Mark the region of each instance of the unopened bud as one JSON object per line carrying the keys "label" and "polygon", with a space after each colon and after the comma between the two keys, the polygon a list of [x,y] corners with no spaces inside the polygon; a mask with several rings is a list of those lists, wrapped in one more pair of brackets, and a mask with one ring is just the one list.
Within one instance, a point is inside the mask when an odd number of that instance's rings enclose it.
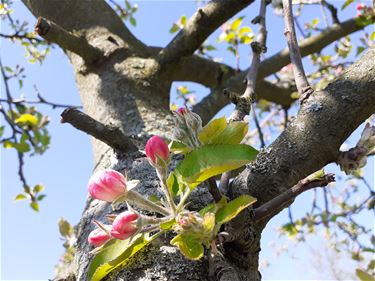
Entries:
{"label": "unopened bud", "polygon": [[106,225],[103,226],[106,228],[106,232],[105,230],[101,228],[97,228],[95,229],[89,234],[88,239],[88,243],[96,247],[99,247],[106,243],[111,237],[110,235],[111,227],[112,226]]}
{"label": "unopened bud", "polygon": [[112,224],[111,235],[116,238],[122,240],[124,240],[132,236],[138,229],[138,222],[139,216],[136,212],[132,211],[127,211],[120,213],[115,219]]}
{"label": "unopened bud", "polygon": [[127,191],[126,186],[126,178],[120,173],[114,170],[108,169],[97,172],[90,178],[88,186],[89,192],[93,198],[109,202],[113,202],[114,201],[121,196]]}

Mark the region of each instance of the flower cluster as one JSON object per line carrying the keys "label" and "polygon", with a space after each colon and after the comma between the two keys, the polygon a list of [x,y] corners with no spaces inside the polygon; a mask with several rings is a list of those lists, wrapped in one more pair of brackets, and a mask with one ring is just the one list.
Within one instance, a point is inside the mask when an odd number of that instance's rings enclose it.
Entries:
{"label": "flower cluster", "polygon": [[[145,198],[132,189],[138,185],[138,181],[128,181],[124,175],[117,171],[108,169],[96,172],[90,179],[88,185],[89,192],[92,198],[112,203],[114,205],[119,202],[126,201],[139,207],[154,212],[159,213],[165,216],[169,216],[175,210],[175,206],[166,186],[166,174],[169,161],[169,150],[168,146],[162,138],[158,136],[153,136],[148,141],[146,145],[145,151],[151,165],[155,167],[158,175],[162,182],[161,184],[165,189],[166,196],[169,203],[168,209],[153,202]],[[128,205],[128,211],[123,212],[111,219],[113,224],[109,225],[94,221],[99,226],[91,232],[88,237],[88,242],[95,247],[99,247],[105,244],[109,240],[113,238],[124,240],[132,236],[136,233],[143,230],[141,229],[150,224],[159,223],[160,221],[152,217],[141,215],[135,211]]]}

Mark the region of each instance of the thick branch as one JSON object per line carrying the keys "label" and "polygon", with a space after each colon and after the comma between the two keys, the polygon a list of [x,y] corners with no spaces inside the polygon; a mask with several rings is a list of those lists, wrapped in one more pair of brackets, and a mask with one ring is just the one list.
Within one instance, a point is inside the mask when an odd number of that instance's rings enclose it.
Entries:
{"label": "thick branch", "polygon": [[57,25],[53,22],[39,16],[37,23],[35,27],[35,32],[49,42],[57,44],[64,49],[72,52],[80,56],[88,63],[93,63],[99,61],[104,55],[102,51],[89,44],[87,40],[83,37],[77,36],[69,32]]}
{"label": "thick branch", "polygon": [[[335,24],[326,29],[318,34],[302,40],[297,43],[300,49],[301,55],[303,57],[313,53],[318,52],[325,47],[341,38],[364,28],[366,26],[361,26],[356,24],[355,18],[354,18],[338,24]],[[259,69],[258,77],[265,77],[270,75],[276,72],[286,65],[290,63],[290,57],[289,50],[290,49],[286,48],[281,51],[267,59],[262,62]]]}
{"label": "thick branch", "polygon": [[258,154],[256,161],[235,180],[234,186],[234,197],[245,192],[250,194],[258,199],[257,204],[263,204],[285,191],[301,179],[329,163],[337,161],[340,146],[355,129],[375,111],[375,93],[373,89],[375,85],[375,70],[374,63],[375,49],[370,49],[340,77],[329,85],[324,91],[315,92],[301,107],[296,117],[270,147]]}
{"label": "thick branch", "polygon": [[54,22],[57,25],[68,32],[73,32],[82,36],[89,42],[101,35],[106,37],[110,34],[120,37],[125,42],[121,42],[122,46],[136,53],[144,52],[148,52],[147,47],[141,42],[129,31],[120,18],[110,6],[103,0],[77,1],[70,0],[52,1],[28,0],[21,0],[25,5],[32,12],[35,17],[42,17]]}
{"label": "thick branch", "polygon": [[[290,63],[289,50],[286,48],[267,59],[263,60],[260,65],[258,71],[258,79],[255,92],[256,91],[258,99],[262,98],[276,103],[288,108],[295,100],[290,96],[292,91],[288,88],[282,88],[261,79],[276,72],[286,65]],[[212,118],[219,110],[231,102],[222,95],[222,90],[226,88],[239,93],[243,92],[245,88],[243,81],[248,71],[247,70],[237,74],[233,74],[227,80],[223,80],[220,88],[216,88],[199,103],[195,106],[193,111],[201,115],[206,122]],[[355,19],[351,19],[340,24],[333,25],[319,34],[303,40],[299,42],[299,45],[302,57],[319,51],[330,44],[343,37],[364,28],[364,26],[359,26],[355,23]],[[189,81],[197,81],[198,77],[204,77],[204,81],[217,81],[213,79],[208,80],[206,71],[204,75],[200,72],[198,67],[193,67],[194,71],[191,71],[189,75]],[[180,75],[179,71],[185,69],[181,67],[175,70],[174,74],[177,80],[186,81],[183,75]],[[216,85],[203,84],[212,87]],[[191,67],[193,63],[189,61]],[[203,65],[202,60],[199,65]],[[215,69],[220,68],[215,65]],[[217,72],[212,72],[216,75]]]}
{"label": "thick branch", "polygon": [[316,187],[323,187],[327,186],[331,182],[335,181],[334,174],[326,174],[321,178],[312,180],[308,177],[298,182],[297,184],[261,206],[255,209],[254,208],[254,213],[253,220],[256,222],[268,217],[272,216],[276,212],[278,212],[283,209],[286,205],[292,201],[299,195],[304,192]]}
{"label": "thick branch", "polygon": [[61,123],[70,123],[73,127],[86,133],[105,143],[114,149],[123,152],[133,151],[137,150],[137,148],[128,137],[124,135],[122,131],[118,127],[115,128],[111,126],[102,124],[84,113],[75,108],[68,108],[63,111],[61,115]]}
{"label": "thick branch", "polygon": [[162,65],[165,65],[173,62],[177,62],[181,57],[189,56],[193,54],[201,45],[218,27],[224,23],[234,15],[255,1],[253,0],[245,0],[241,1],[235,0],[212,0],[205,6],[198,9],[196,13],[189,19],[186,25],[158,55],[158,58]]}
{"label": "thick branch", "polygon": [[291,2],[291,0],[283,0],[284,15],[285,29],[284,33],[287,39],[288,46],[290,57],[293,67],[293,71],[296,84],[299,93],[301,98],[301,101],[308,97],[313,91],[308,82],[305,73],[302,62],[301,55],[297,40],[296,33],[294,25],[294,20]]}

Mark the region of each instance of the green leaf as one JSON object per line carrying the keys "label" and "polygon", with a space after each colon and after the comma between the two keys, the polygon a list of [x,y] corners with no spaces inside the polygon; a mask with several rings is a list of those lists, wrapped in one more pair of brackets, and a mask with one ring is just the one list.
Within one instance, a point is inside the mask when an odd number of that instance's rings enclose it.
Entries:
{"label": "green leaf", "polygon": [[203,218],[205,214],[209,212],[214,213],[216,214],[217,210],[221,209],[223,207],[227,204],[227,198],[224,196],[222,196],[221,200],[219,202],[215,203],[209,204],[205,207],[199,211],[199,213]]}
{"label": "green leaf", "polygon": [[235,31],[236,30],[238,29],[241,24],[244,17],[240,17],[238,18],[232,22],[230,28]]}
{"label": "green leaf", "polygon": [[214,229],[215,225],[215,214],[211,212],[207,212],[204,216],[203,219],[202,224],[205,234],[212,233]]}
{"label": "green leaf", "polygon": [[73,228],[69,222],[63,218],[60,218],[59,223],[58,221],[59,230],[60,234],[64,237],[66,237],[70,236],[74,233],[74,229]]}
{"label": "green leaf", "polygon": [[214,138],[215,136],[220,134],[227,126],[226,118],[224,117],[220,117],[222,118],[215,119],[213,120],[205,126],[199,134],[198,137],[200,141],[204,144],[210,143],[210,139]]}
{"label": "green leaf", "polygon": [[137,23],[136,24],[136,19],[133,17],[132,16],[129,20],[131,24],[135,27]]}
{"label": "green leaf", "polygon": [[357,56],[362,53],[365,49],[365,47],[361,46],[358,46],[357,49],[356,57]]}
{"label": "green leaf", "polygon": [[349,5],[355,1],[353,0],[346,0],[342,7],[341,6],[341,10],[343,10]]}
{"label": "green leaf", "polygon": [[185,15],[182,15],[180,19],[180,22],[182,26],[185,26],[186,25],[187,19]]}
{"label": "green leaf", "polygon": [[0,137],[2,137],[4,132],[5,126],[0,126]]}
{"label": "green leaf", "polygon": [[43,191],[44,190],[44,186],[43,186],[39,184],[37,185],[35,185],[33,189],[33,191],[37,193]]}
{"label": "green leaf", "polygon": [[237,216],[240,212],[257,201],[257,199],[251,196],[247,195],[242,195],[227,203],[224,207],[217,211],[216,216],[216,222],[219,224],[223,224],[231,220]]}
{"label": "green leaf", "polygon": [[250,27],[246,26],[245,26],[241,28],[240,29],[238,33],[240,37],[241,36],[247,33],[250,33],[252,31]]}
{"label": "green leaf", "polygon": [[246,164],[255,159],[258,151],[248,145],[238,144],[224,144],[222,145],[205,145],[189,153],[181,163],[176,167],[175,172],[182,182],[187,183],[192,188],[209,178],[227,171],[236,169]]}
{"label": "green leaf", "polygon": [[375,30],[374,33],[373,31],[369,37],[370,40],[374,41],[375,39]]}
{"label": "green leaf", "polygon": [[174,218],[170,220],[165,222],[160,223],[159,225],[162,230],[170,230],[176,223],[176,222],[175,218]]}
{"label": "green leaf", "polygon": [[170,243],[175,246],[178,247],[182,254],[187,258],[193,260],[197,260],[201,258],[203,256],[204,250],[203,246],[198,242],[192,236],[188,235],[179,234],[172,239]]}
{"label": "green leaf", "polygon": [[32,202],[31,201],[30,206],[34,211],[39,212],[39,204],[36,202]]}
{"label": "green leaf", "polygon": [[242,141],[246,134],[248,130],[248,124],[245,122],[232,122],[227,125],[227,126],[223,131],[216,135],[211,138],[209,142],[211,144],[238,144]]}
{"label": "green leaf", "polygon": [[5,141],[3,144],[4,148],[15,148],[18,152],[23,153],[27,152],[31,149],[30,148],[29,144],[25,142],[21,143],[17,143],[10,141]]}
{"label": "green leaf", "polygon": [[16,198],[15,196],[14,201],[18,201],[27,199],[27,196],[26,195],[21,193],[21,194],[16,195]]}
{"label": "green leaf", "polygon": [[44,194],[42,194],[37,197],[37,201],[41,201],[47,196]]}
{"label": "green leaf", "polygon": [[127,260],[135,254],[158,236],[159,235],[155,235],[149,238],[148,239],[147,234],[138,234],[130,238],[125,240],[113,239],[106,243],[102,251],[101,251],[95,256],[90,265],[88,274],[89,280],[94,281],[99,281],[107,275],[116,268],[120,266],[125,264]]}
{"label": "green leaf", "polygon": [[179,26],[175,23],[174,23],[169,31],[169,33],[173,34],[174,33],[180,30]]}
{"label": "green leaf", "polygon": [[16,125],[17,124],[24,125],[36,126],[38,124],[38,120],[35,116],[28,113],[24,113],[26,114],[23,114],[15,120]]}
{"label": "green leaf", "polygon": [[171,172],[168,177],[167,182],[167,186],[171,193],[173,197],[175,197],[179,194],[180,188],[180,186],[178,180],[176,176],[173,172]]}
{"label": "green leaf", "polygon": [[358,268],[356,270],[356,274],[361,281],[375,281],[375,278],[366,272]]}
{"label": "green leaf", "polygon": [[206,48],[205,49],[208,51],[212,51],[217,50],[216,47],[215,47],[212,45],[208,45],[204,47]]}
{"label": "green leaf", "polygon": [[184,143],[173,140],[169,145],[169,147],[170,151],[176,154],[186,154],[190,152],[191,150],[192,149],[184,144]]}
{"label": "green leaf", "polygon": [[312,24],[315,28],[317,24],[318,25],[319,22],[319,18],[315,18],[314,20],[313,18]]}

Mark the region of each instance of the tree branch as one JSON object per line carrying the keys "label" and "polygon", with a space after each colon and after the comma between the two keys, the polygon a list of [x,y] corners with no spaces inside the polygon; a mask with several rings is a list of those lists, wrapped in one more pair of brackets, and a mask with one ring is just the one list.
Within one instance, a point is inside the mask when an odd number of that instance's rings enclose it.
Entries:
{"label": "tree branch", "polygon": [[[258,70],[258,79],[255,91],[258,99],[264,99],[281,105],[288,108],[295,100],[290,96],[291,92],[290,88],[283,88],[261,79],[276,72],[286,65],[290,63],[289,51],[287,48],[262,61]],[[234,73],[225,80],[221,81],[220,87],[217,87],[199,103],[194,107],[193,111],[199,114],[204,122],[208,122],[219,110],[231,102],[227,98],[223,97],[223,89],[227,88],[233,91],[240,93],[244,91],[245,87],[243,83],[248,70],[238,73],[232,72],[230,69],[229,73]],[[333,25],[319,34],[300,41],[299,45],[302,57],[319,51],[340,38],[364,28],[364,26],[359,26],[355,23],[355,19],[351,19],[339,24]],[[189,81],[201,82],[197,79],[204,79],[204,81],[217,81],[213,78],[208,79],[207,70],[204,74],[199,71],[200,67],[193,67],[193,62],[187,59],[194,71],[191,71],[189,75]],[[184,76],[178,72],[184,71],[184,67],[180,67],[179,69],[175,69],[174,76],[176,80],[185,81]],[[203,84],[209,87],[217,86],[210,84]],[[215,69],[219,69],[219,65],[215,65]],[[200,66],[203,66],[203,61],[200,61]],[[212,72],[217,75],[216,71]],[[195,74],[198,77],[194,78]]]}
{"label": "tree branch", "polygon": [[294,24],[294,20],[291,2],[291,0],[283,0],[284,20],[285,24],[285,28],[284,35],[286,36],[289,50],[290,54],[290,57],[293,67],[294,76],[296,84],[300,97],[301,102],[308,98],[313,92],[313,90],[309,84],[306,77],[301,58],[301,55],[298,44]]}
{"label": "tree branch", "polygon": [[61,117],[61,123],[70,123],[73,127],[86,133],[105,143],[114,149],[123,152],[134,151],[138,149],[129,138],[123,134],[123,132],[118,128],[103,124],[97,121],[86,114],[82,112],[75,108],[67,108],[62,112]]}
{"label": "tree branch", "polygon": [[87,40],[83,37],[79,37],[69,32],[57,25],[53,22],[39,16],[37,23],[35,27],[35,32],[49,42],[57,44],[64,49],[72,52],[80,56],[88,63],[94,63],[100,60],[104,55],[102,51],[89,44]]}
{"label": "tree branch", "polygon": [[255,1],[253,0],[244,0],[240,1],[236,0],[212,0],[205,6],[198,9],[188,21],[186,25],[158,55],[158,59],[162,66],[164,66],[173,62],[177,62],[182,57],[189,56],[193,54],[201,45],[217,28],[228,20],[234,15]]}
{"label": "tree branch", "polygon": [[[48,19],[67,32],[73,32],[77,36],[81,36],[91,43],[91,39],[96,38],[96,43],[99,36],[102,36],[104,42],[109,35],[119,40],[121,46],[129,50],[134,53],[148,53],[148,47],[139,41],[128,29],[120,18],[112,8],[103,0],[77,1],[70,0],[52,1],[28,0],[22,0],[26,7],[32,12],[35,17],[42,17]],[[101,50],[106,50],[105,47]]]}
{"label": "tree branch", "polygon": [[[361,26],[356,24],[355,17],[339,24],[335,24],[326,29],[318,34],[302,40],[297,43],[300,49],[301,55],[303,57],[313,53],[318,52],[327,46],[339,39],[350,34],[365,28],[365,26]],[[268,58],[268,59],[263,60],[259,68],[259,77],[266,77],[276,72],[286,65],[290,63],[290,58],[289,49],[285,47],[285,49]]]}
{"label": "tree branch", "polygon": [[322,177],[318,179],[311,179],[310,176],[298,182],[296,185],[282,193],[278,196],[257,208],[252,211],[254,212],[253,221],[256,222],[262,220],[267,217],[270,218],[274,214],[279,212],[299,195],[304,192],[316,187],[325,187],[330,183],[335,181],[334,174],[327,174]]}
{"label": "tree branch", "polygon": [[343,75],[327,86],[326,90],[315,92],[301,107],[296,117],[273,143],[266,149],[258,154],[256,161],[237,178],[233,182],[234,198],[244,193],[250,194],[258,199],[257,204],[261,205],[287,190],[289,186],[295,185],[301,179],[329,163],[337,161],[340,146],[355,129],[375,111],[375,92],[371,89],[375,88],[375,70],[372,59],[375,55],[375,49],[370,49],[354,64],[345,71]]}

